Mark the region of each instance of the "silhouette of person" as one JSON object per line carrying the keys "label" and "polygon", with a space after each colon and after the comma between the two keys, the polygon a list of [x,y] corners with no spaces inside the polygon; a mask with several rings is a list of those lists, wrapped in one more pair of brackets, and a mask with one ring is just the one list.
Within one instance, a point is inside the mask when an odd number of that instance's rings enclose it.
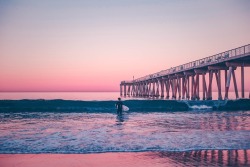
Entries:
{"label": "silhouette of person", "polygon": [[116,105],[115,103],[117,110],[117,114],[122,114],[122,108],[123,102],[122,104],[121,98],[118,98],[118,102],[116,102]]}

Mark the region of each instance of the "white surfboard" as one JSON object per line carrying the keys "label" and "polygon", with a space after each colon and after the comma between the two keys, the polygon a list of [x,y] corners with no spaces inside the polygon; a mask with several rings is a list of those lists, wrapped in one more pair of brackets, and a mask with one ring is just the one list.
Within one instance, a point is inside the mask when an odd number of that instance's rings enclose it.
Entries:
{"label": "white surfboard", "polygon": [[125,111],[129,111],[129,107],[128,107],[124,105],[122,105],[122,110]]}

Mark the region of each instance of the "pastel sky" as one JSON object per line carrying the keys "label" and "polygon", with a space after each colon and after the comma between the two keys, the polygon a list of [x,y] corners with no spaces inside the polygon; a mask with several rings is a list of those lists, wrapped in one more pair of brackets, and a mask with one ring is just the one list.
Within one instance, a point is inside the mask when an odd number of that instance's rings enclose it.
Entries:
{"label": "pastel sky", "polygon": [[[29,0],[0,0],[0,91],[118,91],[120,81],[140,77],[211,55],[250,43],[250,10],[250,0],[208,0],[124,0],[43,0],[39,1]],[[249,86],[249,78],[244,85]]]}

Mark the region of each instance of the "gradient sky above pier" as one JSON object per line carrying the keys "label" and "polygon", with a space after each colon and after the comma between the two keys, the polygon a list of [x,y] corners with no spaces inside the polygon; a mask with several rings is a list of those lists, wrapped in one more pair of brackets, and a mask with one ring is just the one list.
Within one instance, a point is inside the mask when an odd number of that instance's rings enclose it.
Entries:
{"label": "gradient sky above pier", "polygon": [[[0,0],[0,91],[118,91],[120,80],[131,80],[134,76],[136,78],[205,57],[250,43],[250,13],[249,9],[250,1],[246,0],[211,0],[207,1],[203,0],[118,0],[44,0],[40,1],[26,0]],[[249,76],[245,85],[249,90]]]}

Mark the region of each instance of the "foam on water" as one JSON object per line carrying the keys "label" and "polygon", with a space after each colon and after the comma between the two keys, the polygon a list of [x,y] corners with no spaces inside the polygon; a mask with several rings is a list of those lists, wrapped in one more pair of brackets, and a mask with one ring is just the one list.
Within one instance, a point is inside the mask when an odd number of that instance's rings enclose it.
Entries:
{"label": "foam on water", "polygon": [[192,109],[195,110],[212,110],[213,108],[213,106],[201,105],[194,105],[189,107]]}
{"label": "foam on water", "polygon": [[152,151],[180,151],[214,149],[250,149],[250,120],[249,122],[250,111],[226,112],[205,112],[195,111],[177,112],[138,112],[126,113],[120,116],[113,113],[79,113],[65,112],[61,113],[49,112],[18,112],[0,113],[0,153],[88,153],[111,152],[129,152]]}

